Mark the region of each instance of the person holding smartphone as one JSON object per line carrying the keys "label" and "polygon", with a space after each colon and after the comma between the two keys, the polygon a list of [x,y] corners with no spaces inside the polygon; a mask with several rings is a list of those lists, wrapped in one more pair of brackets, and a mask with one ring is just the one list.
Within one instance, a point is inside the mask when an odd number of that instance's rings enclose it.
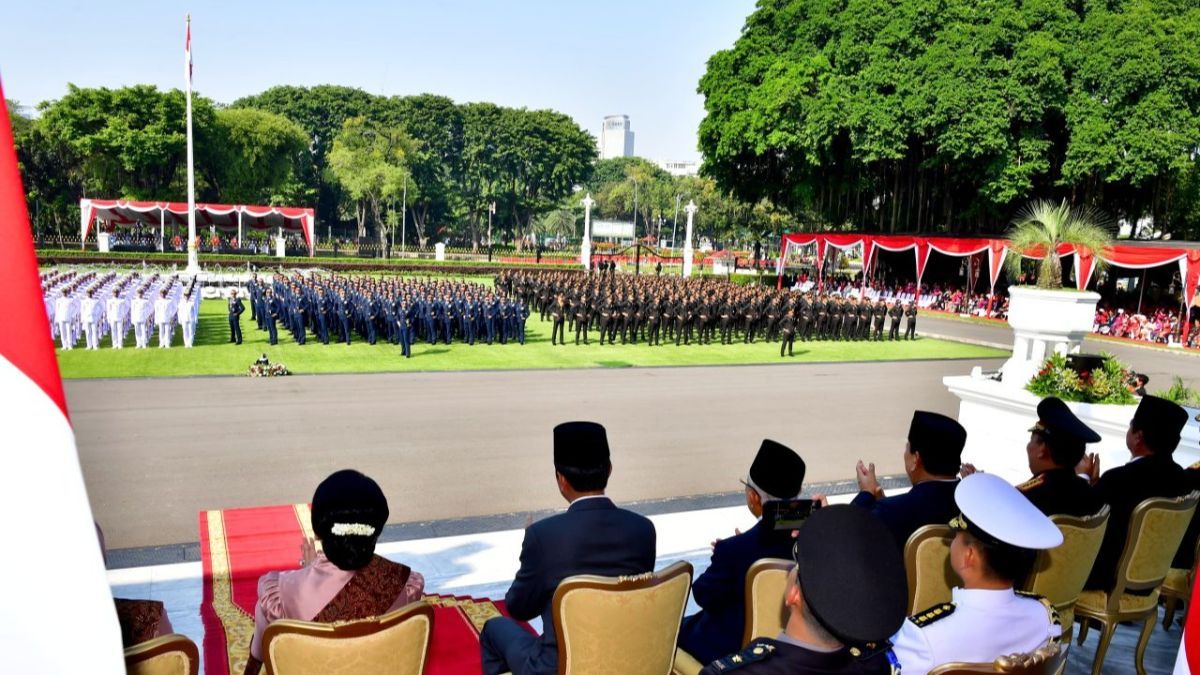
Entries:
{"label": "person holding smartphone", "polygon": [[780,504],[792,507],[783,511],[798,517],[803,508],[795,499],[801,492],[806,467],[801,457],[788,447],[769,439],[763,441],[743,483],[747,508],[759,521],[746,532],[738,532],[732,537],[714,542],[710,566],[693,582],[692,593],[701,611],[684,619],[679,635],[678,646],[704,664],[740,650],[744,630],[745,612],[745,576],[751,565],[762,558],[789,558],[792,546],[791,523],[783,529],[775,529],[775,523],[764,520],[764,511],[772,515],[780,513]]}

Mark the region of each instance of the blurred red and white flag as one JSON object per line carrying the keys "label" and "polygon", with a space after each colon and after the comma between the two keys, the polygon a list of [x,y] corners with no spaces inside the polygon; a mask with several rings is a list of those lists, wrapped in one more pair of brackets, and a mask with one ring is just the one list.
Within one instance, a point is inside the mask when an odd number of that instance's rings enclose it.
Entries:
{"label": "blurred red and white flag", "polygon": [[0,672],[25,674],[92,673],[124,673],[121,637],[77,453],[44,305],[32,235],[7,106],[0,106],[0,317],[0,430],[0,513],[4,513],[3,544],[0,569]]}
{"label": "blurred red and white flag", "polygon": [[1188,675],[1200,673],[1200,605],[1200,584],[1194,584],[1191,600],[1187,605],[1188,612],[1175,668],[1174,675]]}

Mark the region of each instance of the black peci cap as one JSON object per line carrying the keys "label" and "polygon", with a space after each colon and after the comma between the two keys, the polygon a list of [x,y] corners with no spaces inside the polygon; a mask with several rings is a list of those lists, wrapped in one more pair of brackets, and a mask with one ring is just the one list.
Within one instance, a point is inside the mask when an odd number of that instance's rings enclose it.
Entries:
{"label": "black peci cap", "polygon": [[1184,408],[1173,402],[1159,397],[1148,395],[1142,398],[1132,420],[1143,433],[1148,443],[1154,447],[1155,451],[1173,452],[1180,439],[1182,431],[1188,420],[1188,413]]}
{"label": "black peci cap", "polygon": [[1068,439],[1081,444],[1100,442],[1101,436],[1077,418],[1064,401],[1056,397],[1048,397],[1040,402],[1037,407],[1037,413],[1040,420],[1030,430],[1056,439],[1061,438]]}
{"label": "black peci cap", "polygon": [[801,491],[806,469],[806,465],[800,456],[788,447],[769,439],[764,439],[749,471],[749,482],[770,496],[779,499],[790,499],[796,497]]}
{"label": "black peci cap", "polygon": [[937,463],[948,464],[959,464],[968,433],[956,420],[941,414],[919,410],[914,411],[909,430],[908,439],[914,452],[919,452],[926,460],[926,464],[930,464],[930,459],[936,459]]}
{"label": "black peci cap", "polygon": [[901,627],[907,612],[907,582],[903,560],[899,549],[882,520],[865,510],[851,505],[832,505],[815,511],[800,530],[793,548],[793,556],[797,564],[797,577],[805,602],[818,622],[845,645],[887,641]]}
{"label": "black peci cap", "polygon": [[556,468],[567,467],[584,470],[605,468],[609,465],[610,459],[609,447],[605,428],[598,423],[582,421],[561,423],[555,427],[553,433],[554,450],[553,454],[554,464]]}

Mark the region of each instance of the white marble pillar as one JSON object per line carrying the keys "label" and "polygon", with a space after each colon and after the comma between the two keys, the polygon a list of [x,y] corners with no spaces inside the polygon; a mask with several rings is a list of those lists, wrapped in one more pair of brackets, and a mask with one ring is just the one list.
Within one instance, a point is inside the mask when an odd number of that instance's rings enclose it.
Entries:
{"label": "white marble pillar", "polygon": [[585,271],[590,271],[591,267],[590,210],[595,203],[589,192],[581,202],[585,209],[585,219],[583,235],[581,246],[581,261]]}
{"label": "white marble pillar", "polygon": [[687,215],[686,230],[686,236],[683,255],[683,277],[687,278],[691,276],[693,263],[693,225],[694,215],[698,209],[693,200],[690,200],[685,209]]}

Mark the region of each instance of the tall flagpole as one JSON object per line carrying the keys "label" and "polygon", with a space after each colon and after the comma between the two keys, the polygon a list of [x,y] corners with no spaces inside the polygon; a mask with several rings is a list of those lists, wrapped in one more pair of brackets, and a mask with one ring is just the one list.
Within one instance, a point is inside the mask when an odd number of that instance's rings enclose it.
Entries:
{"label": "tall flagpole", "polygon": [[187,273],[195,275],[199,273],[196,226],[195,219],[195,186],[192,118],[192,66],[190,28],[190,13],[186,18],[185,64],[186,96],[186,133],[187,155],[187,194],[188,210],[187,214],[188,230],[188,258]]}

